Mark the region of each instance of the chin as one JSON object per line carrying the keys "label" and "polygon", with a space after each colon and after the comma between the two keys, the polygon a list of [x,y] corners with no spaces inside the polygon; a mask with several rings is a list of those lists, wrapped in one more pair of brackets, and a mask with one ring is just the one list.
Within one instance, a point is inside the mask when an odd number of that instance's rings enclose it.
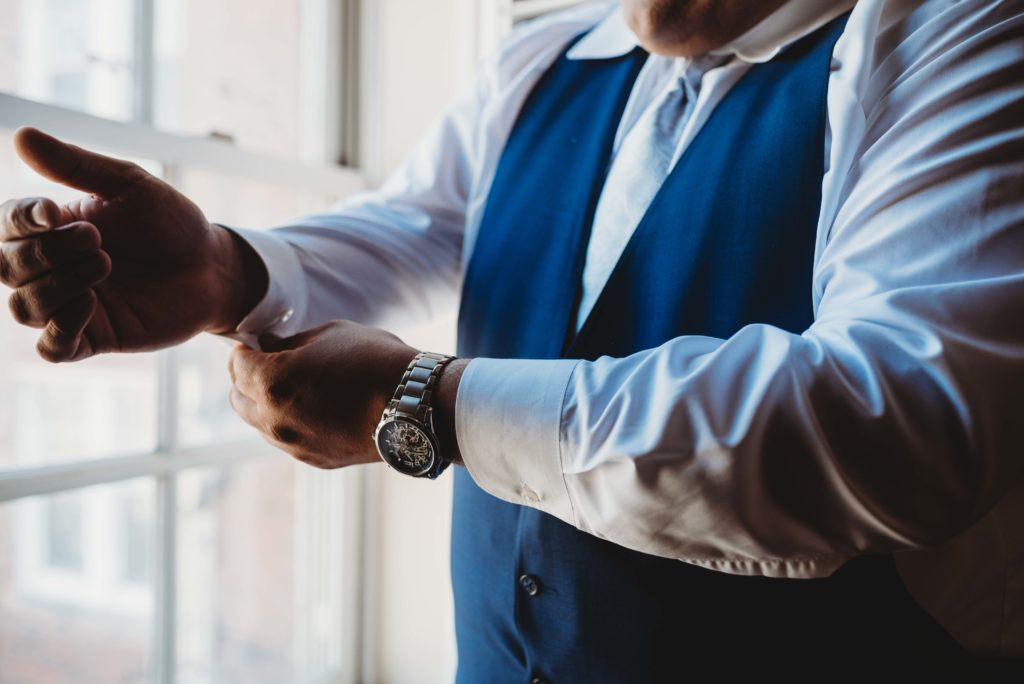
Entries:
{"label": "chin", "polygon": [[641,45],[649,52],[670,56],[690,57],[716,47],[710,19],[715,14],[710,0],[620,0],[627,25],[636,35]]}
{"label": "chin", "polygon": [[620,0],[626,22],[646,51],[667,56],[691,57],[699,55],[726,44],[783,5],[788,0]]}

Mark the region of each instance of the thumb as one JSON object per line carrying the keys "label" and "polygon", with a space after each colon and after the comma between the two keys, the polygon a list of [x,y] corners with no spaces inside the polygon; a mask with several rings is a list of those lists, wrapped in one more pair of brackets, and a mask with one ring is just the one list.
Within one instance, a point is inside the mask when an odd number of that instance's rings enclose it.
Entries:
{"label": "thumb", "polygon": [[44,177],[59,183],[106,198],[114,197],[128,184],[144,176],[146,172],[136,164],[104,156],[64,142],[31,127],[21,127],[14,133],[14,146],[17,153],[31,168]]}

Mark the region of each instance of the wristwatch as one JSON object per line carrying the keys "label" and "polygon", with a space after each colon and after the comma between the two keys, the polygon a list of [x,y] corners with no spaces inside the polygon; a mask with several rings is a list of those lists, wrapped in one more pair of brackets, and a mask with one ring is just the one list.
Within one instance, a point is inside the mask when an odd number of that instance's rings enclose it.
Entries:
{"label": "wristwatch", "polygon": [[436,390],[439,377],[445,366],[456,357],[433,353],[421,352],[410,362],[392,399],[388,404],[374,433],[373,438],[382,459],[391,467],[406,475],[436,479],[452,462],[440,445],[434,429],[431,403]]}

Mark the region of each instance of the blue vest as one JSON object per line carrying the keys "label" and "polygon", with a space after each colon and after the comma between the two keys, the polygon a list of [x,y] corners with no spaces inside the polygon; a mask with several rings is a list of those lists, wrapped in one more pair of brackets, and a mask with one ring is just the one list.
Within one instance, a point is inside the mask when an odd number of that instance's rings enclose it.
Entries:
{"label": "blue vest", "polygon": [[[641,48],[615,59],[574,61],[562,56],[542,77],[521,110],[499,164],[464,283],[459,322],[459,355],[498,358],[596,358],[601,355],[624,356],[690,334],[727,338],[749,323],[767,323],[799,334],[812,324],[811,277],[823,173],[826,96],[832,50],[846,23],[844,15],[751,71],[723,99],[669,176],[632,237],[583,328],[575,335],[574,316],[590,225],[609,162],[613,139],[633,83],[648,56]],[[910,672],[923,676],[931,667],[946,675],[966,658],[962,649],[913,601],[900,580],[890,553],[858,557],[827,578],[798,580],[726,575],[679,561],[639,553],[592,536],[536,510],[504,502],[482,491],[462,467],[456,471],[451,557],[461,683],[586,682],[680,682],[706,671],[719,676],[752,671],[796,676],[811,656],[867,671],[885,658],[895,658]]]}

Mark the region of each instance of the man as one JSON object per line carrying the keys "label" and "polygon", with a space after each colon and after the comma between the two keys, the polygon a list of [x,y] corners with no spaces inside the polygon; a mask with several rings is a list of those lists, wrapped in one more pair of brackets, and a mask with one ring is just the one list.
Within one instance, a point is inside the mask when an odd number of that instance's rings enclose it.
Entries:
{"label": "man", "polygon": [[[1024,5],[1019,2],[740,0],[626,0],[591,4],[520,27],[481,71],[475,90],[459,101],[383,188],[269,234],[211,225],[191,202],[140,169],[71,147],[30,128],[18,132],[17,150],[39,173],[92,194],[63,208],[40,198],[6,204],[2,270],[17,320],[43,328],[38,351],[52,361],[164,347],[206,331],[246,341],[232,356],[233,406],[272,443],[309,464],[329,468],[384,459],[407,472],[434,477],[453,459],[456,481],[452,555],[461,681],[680,681],[691,676],[772,673],[816,681],[886,671],[976,681],[1016,665],[972,656],[1024,656],[1020,477],[1024,380],[1024,225],[1024,74]],[[396,311],[422,317],[461,287],[459,358],[423,357],[389,333],[349,321],[378,325]]]}

